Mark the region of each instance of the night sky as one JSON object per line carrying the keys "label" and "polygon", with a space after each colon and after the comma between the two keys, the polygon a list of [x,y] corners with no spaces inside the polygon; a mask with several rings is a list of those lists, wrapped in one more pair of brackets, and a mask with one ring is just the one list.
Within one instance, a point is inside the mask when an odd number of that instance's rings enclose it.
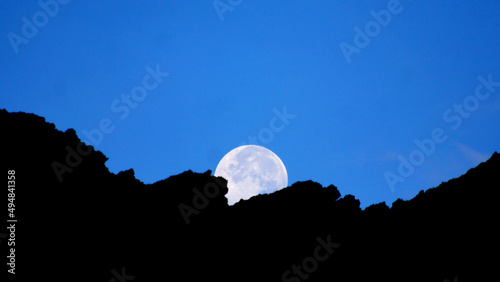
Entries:
{"label": "night sky", "polygon": [[461,175],[499,150],[500,114],[500,3],[496,1],[296,1],[223,0],[219,1],[76,1],[4,1],[0,4],[2,39],[0,43],[0,108],[33,113],[44,117],[62,131],[73,127],[80,138],[108,156],[107,166],[114,174],[133,167],[137,178],[146,183],[152,183],[190,169],[196,172],[214,171],[221,157],[239,145],[254,144],[264,146],[278,155],[288,170],[289,184],[310,179],[325,186],[334,184],[342,194],[355,194],[363,207],[383,201],[391,203],[398,198],[410,199],[420,191]]}

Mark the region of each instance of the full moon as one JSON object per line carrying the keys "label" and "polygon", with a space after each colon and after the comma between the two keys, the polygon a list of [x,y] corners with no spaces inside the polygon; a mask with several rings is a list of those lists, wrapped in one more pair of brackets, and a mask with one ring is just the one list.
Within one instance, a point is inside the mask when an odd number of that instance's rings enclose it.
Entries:
{"label": "full moon", "polygon": [[283,163],[279,157],[271,151],[263,147],[254,145],[246,145],[235,148],[225,155],[219,163],[215,171],[214,175],[224,177],[228,182],[228,192],[226,196],[230,205],[235,203],[242,199],[247,199],[258,194],[265,193],[270,193],[288,186],[288,177],[286,169]]}

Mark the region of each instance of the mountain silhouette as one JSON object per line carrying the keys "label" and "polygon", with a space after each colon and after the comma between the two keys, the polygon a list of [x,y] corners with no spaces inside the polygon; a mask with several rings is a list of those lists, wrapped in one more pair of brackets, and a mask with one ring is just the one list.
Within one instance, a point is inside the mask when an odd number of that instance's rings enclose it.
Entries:
{"label": "mountain silhouette", "polygon": [[[359,200],[352,195],[342,196],[334,185],[324,187],[313,181],[298,182],[282,190],[266,195],[259,195],[229,206],[226,199],[227,181],[220,177],[213,177],[211,171],[200,173],[188,171],[151,184],[145,184],[136,178],[132,169],[113,174],[105,166],[106,156],[81,142],[72,128],[63,133],[37,115],[0,110],[0,122],[3,133],[1,142],[3,173],[15,169],[16,191],[16,216],[15,281],[30,281],[34,279],[53,281],[375,281],[492,281],[498,280],[498,198],[500,157],[498,153],[460,177],[443,183],[437,187],[420,191],[413,199],[406,201],[399,199],[390,207],[384,202],[361,209]],[[2,236],[2,254],[8,254],[7,238]],[[2,255],[2,265],[7,265],[9,259]]]}

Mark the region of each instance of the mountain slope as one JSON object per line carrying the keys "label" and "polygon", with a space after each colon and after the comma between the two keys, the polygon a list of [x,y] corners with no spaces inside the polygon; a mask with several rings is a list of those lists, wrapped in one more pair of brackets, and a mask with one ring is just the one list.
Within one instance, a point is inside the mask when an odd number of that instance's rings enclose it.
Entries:
{"label": "mountain slope", "polygon": [[[109,281],[122,271],[135,281],[156,281],[178,279],[193,281],[202,279],[226,281],[364,281],[371,279],[390,281],[442,281],[459,277],[460,281],[475,281],[497,277],[495,255],[499,249],[497,241],[500,235],[495,226],[498,221],[497,200],[499,181],[500,156],[497,152],[487,161],[458,178],[422,192],[409,201],[397,200],[390,209],[384,202],[361,210],[359,202],[352,194],[342,197],[335,186],[324,187],[312,181],[298,182],[287,188],[269,195],[260,195],[228,207],[225,196],[227,192],[226,180],[212,176],[210,171],[203,173],[185,172],[147,186],[135,178],[133,169],[114,174],[105,167],[106,156],[80,142],[73,130],[61,132],[37,115],[0,111],[0,124],[5,136],[1,141],[3,170],[16,170],[16,266],[18,281],[26,281],[35,277],[46,277],[54,281]],[[2,253],[7,253],[7,244],[1,243]]]}

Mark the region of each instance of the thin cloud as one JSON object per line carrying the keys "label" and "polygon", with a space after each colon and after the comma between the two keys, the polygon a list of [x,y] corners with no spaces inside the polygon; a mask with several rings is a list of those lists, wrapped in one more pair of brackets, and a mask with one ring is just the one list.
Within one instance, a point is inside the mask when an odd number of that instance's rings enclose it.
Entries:
{"label": "thin cloud", "polygon": [[455,143],[455,144],[465,159],[466,159],[474,163],[474,164],[478,164],[487,160],[488,160],[489,156],[489,155],[481,153],[463,144],[457,143]]}

